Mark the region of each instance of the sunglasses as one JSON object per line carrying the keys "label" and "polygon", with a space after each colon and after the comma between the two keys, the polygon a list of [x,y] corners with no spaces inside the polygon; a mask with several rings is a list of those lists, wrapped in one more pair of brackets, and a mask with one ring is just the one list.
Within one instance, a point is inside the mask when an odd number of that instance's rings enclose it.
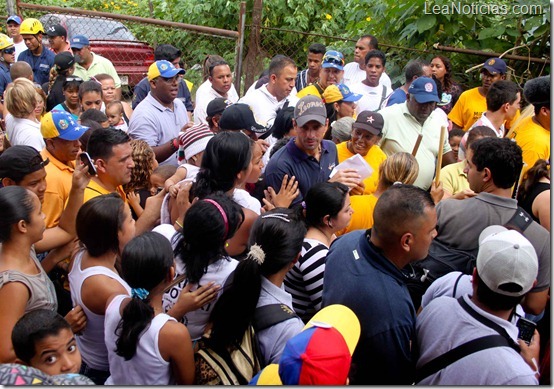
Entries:
{"label": "sunglasses", "polygon": [[344,66],[344,59],[343,59],[340,57],[333,55],[328,55],[323,57],[323,63],[329,63],[341,66]]}
{"label": "sunglasses", "polygon": [[15,47],[10,47],[3,50],[4,55],[5,54],[11,54],[15,53]]}
{"label": "sunglasses", "polygon": [[79,77],[73,76],[69,76],[71,77],[66,77],[65,82],[75,82],[82,83],[83,81],[83,79]]}

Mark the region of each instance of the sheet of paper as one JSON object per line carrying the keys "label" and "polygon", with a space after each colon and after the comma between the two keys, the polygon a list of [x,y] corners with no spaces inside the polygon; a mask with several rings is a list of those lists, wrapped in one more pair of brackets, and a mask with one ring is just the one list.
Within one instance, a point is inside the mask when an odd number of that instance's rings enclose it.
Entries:
{"label": "sheet of paper", "polygon": [[347,169],[356,169],[362,178],[362,180],[370,176],[373,172],[372,168],[364,159],[361,155],[355,153],[355,155],[347,159],[341,163],[336,166],[331,173],[329,177],[333,177],[336,174],[338,170]]}

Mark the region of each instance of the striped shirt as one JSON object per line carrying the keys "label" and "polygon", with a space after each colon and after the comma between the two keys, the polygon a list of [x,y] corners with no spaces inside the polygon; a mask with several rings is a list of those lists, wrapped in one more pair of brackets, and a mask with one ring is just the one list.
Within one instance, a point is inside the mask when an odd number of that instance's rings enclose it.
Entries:
{"label": "striped shirt", "polygon": [[297,73],[295,84],[297,91],[299,91],[309,85],[308,78],[308,68]]}
{"label": "striped shirt", "polygon": [[321,309],[325,263],[326,258],[328,251],[328,247],[317,240],[306,238],[304,240],[300,258],[291,270],[287,274],[284,281],[285,290],[292,295],[293,308],[298,315],[306,322],[318,311]]}

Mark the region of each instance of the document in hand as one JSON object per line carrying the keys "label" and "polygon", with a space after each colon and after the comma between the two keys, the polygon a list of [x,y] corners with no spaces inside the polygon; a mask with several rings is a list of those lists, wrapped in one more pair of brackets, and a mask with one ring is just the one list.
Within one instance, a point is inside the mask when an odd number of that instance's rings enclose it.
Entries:
{"label": "document in hand", "polygon": [[339,170],[348,169],[356,169],[362,180],[363,180],[370,176],[373,172],[372,168],[364,159],[361,155],[355,153],[355,155],[347,159],[341,163],[336,166],[330,174],[330,178],[334,176]]}

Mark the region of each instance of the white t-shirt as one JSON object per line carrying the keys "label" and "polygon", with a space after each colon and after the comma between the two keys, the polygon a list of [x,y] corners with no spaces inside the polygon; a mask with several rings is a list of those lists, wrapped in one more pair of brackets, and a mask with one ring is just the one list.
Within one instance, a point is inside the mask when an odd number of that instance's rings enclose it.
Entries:
{"label": "white t-shirt", "polygon": [[40,130],[40,124],[39,122],[24,118],[16,118],[12,115],[8,113],[5,118],[6,130],[6,135],[9,141],[12,146],[23,145],[31,146],[40,152],[45,148],[45,143]]}
{"label": "white t-shirt", "polygon": [[257,215],[261,215],[261,204],[259,200],[253,197],[245,190],[236,188],[233,193],[232,197],[234,201],[242,207],[249,209],[256,213]]}
{"label": "white t-shirt", "polygon": [[[350,90],[355,93],[362,94],[362,98],[356,102],[356,115],[363,111],[376,111],[380,109],[386,105],[387,98],[391,95],[392,91],[389,87],[384,86],[381,84],[375,87],[368,86],[362,82],[358,82],[350,87]],[[383,97],[383,87],[385,88]]]}
{"label": "white t-shirt", "polygon": [[[193,286],[191,291],[198,289],[198,287],[205,285],[212,281],[219,285],[223,286],[228,277],[234,270],[238,264],[238,261],[230,257],[225,257],[208,266],[207,271],[202,277],[197,285]],[[191,312],[186,313],[180,321],[186,325],[192,340],[199,339],[203,334],[211,312],[217,300],[203,306],[199,309]],[[188,279],[184,279],[165,293],[162,300],[164,312],[167,312],[175,305],[182,290],[188,283]],[[181,260],[177,257],[176,262],[176,270],[175,279],[185,273],[185,266]],[[221,297],[222,288],[217,298]]]}
{"label": "white t-shirt", "polygon": [[[15,57],[16,61],[18,57],[23,51],[27,50],[27,46],[25,44],[24,40],[22,40],[18,43],[14,43],[15,51]],[[12,43],[13,43],[13,38],[9,38]]]}
{"label": "white t-shirt", "polygon": [[295,106],[299,99],[296,96],[296,90],[294,87],[289,96],[279,101],[267,89],[267,84],[264,85],[241,98],[238,102],[249,105],[253,112],[256,122],[261,125],[268,127],[268,128],[272,126],[276,116],[278,109],[282,108],[287,101],[289,102],[289,106]]}
{"label": "white t-shirt", "polygon": [[201,123],[208,124],[206,120],[207,114],[206,110],[209,103],[214,99],[219,97],[223,97],[235,104],[238,100],[238,96],[233,85],[228,92],[226,97],[221,95],[211,87],[211,82],[207,79],[197,90],[195,98],[194,121],[195,124],[199,124]]}
{"label": "white t-shirt", "polygon": [[[366,73],[365,69],[360,69],[359,64],[355,62],[350,62],[344,66],[343,83],[349,87],[359,82],[360,82],[366,78]],[[379,86],[385,85],[390,89],[392,89],[392,84],[389,76],[383,71],[379,82]]]}

